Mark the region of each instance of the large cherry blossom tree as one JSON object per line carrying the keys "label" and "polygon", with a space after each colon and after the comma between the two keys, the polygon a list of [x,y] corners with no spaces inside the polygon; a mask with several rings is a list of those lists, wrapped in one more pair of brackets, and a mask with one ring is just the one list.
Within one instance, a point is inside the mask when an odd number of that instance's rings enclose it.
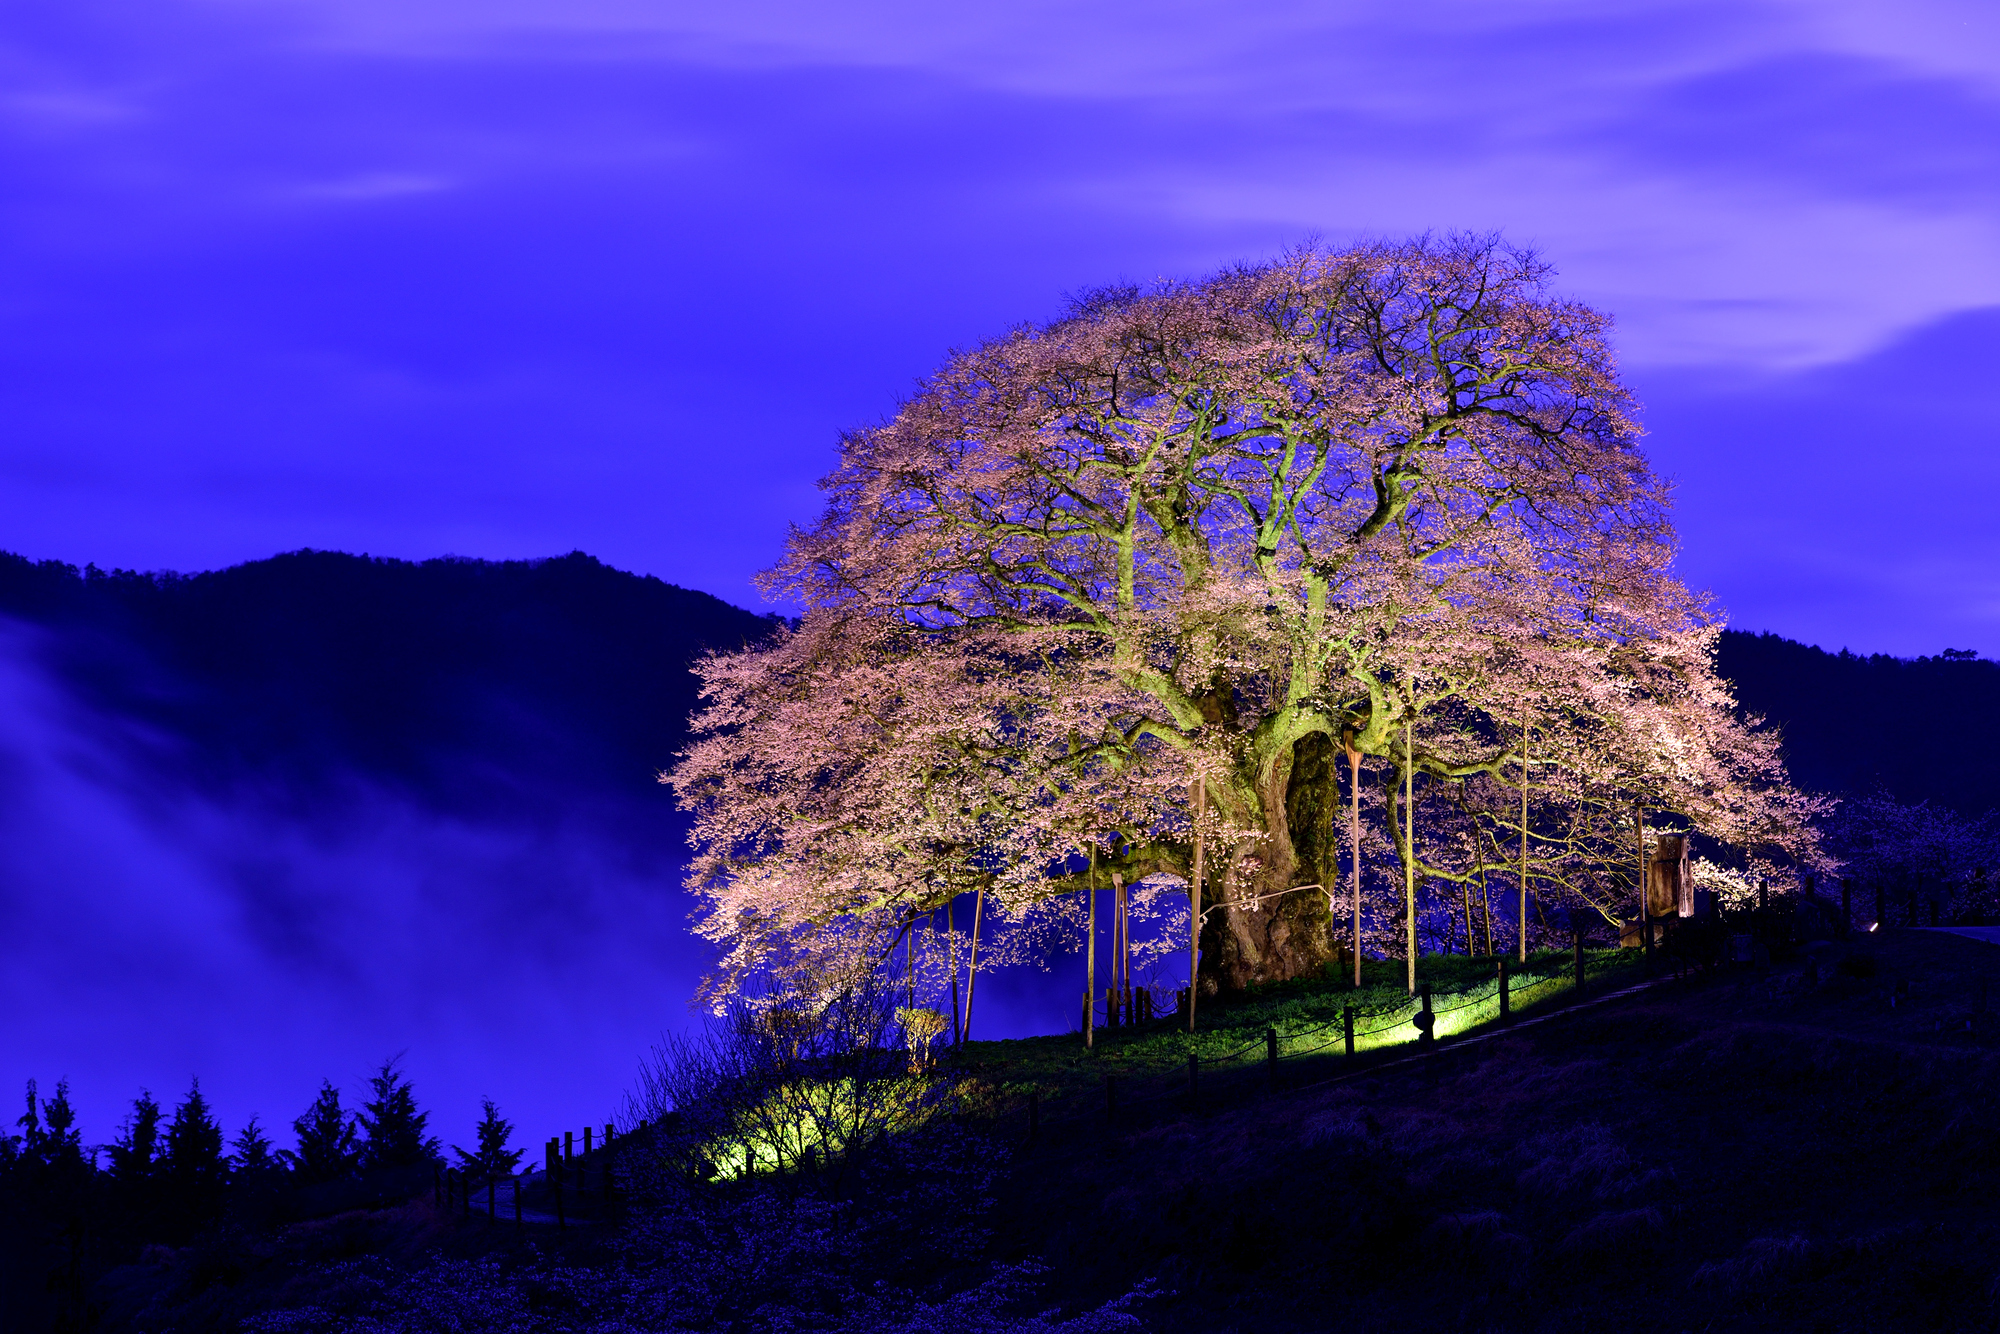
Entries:
{"label": "large cherry blossom tree", "polygon": [[[1523,873],[1521,783],[1528,782],[1527,879],[1617,916],[1629,893],[1634,811],[1672,812],[1739,848],[1812,856],[1805,803],[1787,788],[1772,738],[1743,726],[1712,666],[1714,624],[1673,575],[1665,488],[1647,466],[1599,312],[1551,294],[1545,264],[1492,238],[1454,237],[1297,252],[1199,281],[1093,294],[1060,318],[952,356],[888,421],[846,438],[818,526],[794,533],[767,590],[805,609],[794,632],[706,662],[699,738],[669,777],[696,816],[693,885],[708,897],[705,931],[727,948],[719,987],[759,970],[879,958],[941,905],[972,892],[1023,940],[1073,929],[1087,874],[1189,876],[1199,808],[1204,848],[1202,970],[1224,986],[1297,976],[1332,957],[1348,913],[1348,778],[1361,763],[1383,787],[1368,807],[1405,884],[1463,884]],[[1374,905],[1414,949],[1418,904]],[[1402,810],[1399,783],[1419,797],[1414,820]]]}

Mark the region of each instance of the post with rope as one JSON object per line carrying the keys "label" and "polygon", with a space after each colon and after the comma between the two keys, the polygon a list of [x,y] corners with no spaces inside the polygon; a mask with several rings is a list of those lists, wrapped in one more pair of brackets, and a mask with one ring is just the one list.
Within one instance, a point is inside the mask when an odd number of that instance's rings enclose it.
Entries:
{"label": "post with rope", "polygon": [[1413,1025],[1419,1029],[1419,1047],[1428,1048],[1433,1044],[1436,1018],[1432,1006],[1432,988],[1428,983],[1420,987],[1420,1009],[1412,1021]]}
{"label": "post with rope", "polygon": [[1352,1005],[1343,1006],[1343,1032],[1345,1056],[1350,1060],[1356,1055],[1354,1023],[1355,1011]]}

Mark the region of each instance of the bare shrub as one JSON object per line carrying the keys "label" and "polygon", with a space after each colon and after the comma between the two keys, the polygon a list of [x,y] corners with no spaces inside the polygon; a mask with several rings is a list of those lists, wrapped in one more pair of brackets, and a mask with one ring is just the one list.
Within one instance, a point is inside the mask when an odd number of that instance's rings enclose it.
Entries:
{"label": "bare shrub", "polygon": [[837,1182],[859,1151],[892,1131],[910,1131],[927,1124],[953,1091],[950,1075],[930,1069],[925,1050],[932,1033],[913,1031],[912,1013],[899,1009],[891,989],[866,976],[852,985],[822,993],[794,988],[757,998],[732,998],[719,1017],[697,1033],[664,1038],[640,1069],[638,1086],[628,1099],[627,1120],[644,1146],[627,1165],[639,1187],[772,1171]]}

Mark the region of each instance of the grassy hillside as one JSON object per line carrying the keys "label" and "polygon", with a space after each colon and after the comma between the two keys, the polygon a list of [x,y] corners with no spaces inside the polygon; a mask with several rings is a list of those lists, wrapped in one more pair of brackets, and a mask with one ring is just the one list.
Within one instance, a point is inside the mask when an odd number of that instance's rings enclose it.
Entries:
{"label": "grassy hillside", "polygon": [[[1674,981],[1328,1083],[1307,1063],[1288,1068],[1278,1089],[1249,1078],[1193,1105],[1171,1097],[1046,1119],[1031,1141],[1018,1109],[878,1145],[836,1178],[804,1172],[695,1186],[633,1212],[625,1228],[502,1224],[419,1200],[244,1238],[226,1235],[112,1271],[94,1288],[103,1328],[310,1330],[433,1328],[981,1331],[992,1334],[1344,1331],[1847,1331],[1992,1329],[2000,1283],[2000,1142],[1991,1132],[2000,1101],[1999,947],[1938,933],[1894,930],[1850,944],[1815,943],[1791,964]],[[990,1044],[969,1053],[986,1073],[1049,1069],[1030,1044]],[[1239,1029],[1279,1016],[1300,997],[1247,1001]],[[1098,1059],[1134,1061],[1159,1037],[1133,1034]]]}
{"label": "grassy hillside", "polygon": [[1146,1276],[1171,1295],[1151,1304],[1147,1323],[1160,1330],[1844,1330],[1991,1329],[2000,1277],[2000,1224],[1989,1204],[2000,1177],[2000,1141],[1990,1132],[2000,1096],[2000,1026],[1981,1000],[2000,983],[2000,948],[1947,935],[1894,931],[1860,946],[1820,945],[1795,965],[1664,987],[1366,1078],[1191,1112],[1164,1102],[1123,1122],[1053,1130],[1020,1156],[1002,1191],[995,1245],[1003,1255],[1044,1254],[1058,1265],[1058,1297],[1084,1305]]}
{"label": "grassy hillside", "polygon": [[[1411,1021],[1420,1006],[1408,993],[1402,961],[1368,959],[1360,989],[1343,969],[1329,968],[1328,975],[1255,987],[1242,994],[1202,1002],[1193,1034],[1173,1015],[1140,1025],[1097,1029],[1087,1050],[1079,1033],[965,1044],[958,1065],[973,1076],[981,1114],[1009,1113],[1018,1117],[1030,1092],[1039,1095],[1048,1124],[1100,1114],[1107,1077],[1121,1081],[1115,1097],[1125,1106],[1185,1102],[1190,1056],[1199,1062],[1197,1078],[1210,1097],[1237,1096],[1244,1087],[1261,1088],[1269,1076],[1269,1034],[1276,1033],[1280,1079],[1296,1082],[1345,1072],[1344,1010],[1353,1008],[1357,1058],[1367,1065],[1415,1053],[1419,1035]],[[1494,961],[1453,955],[1429,955],[1419,959],[1419,984],[1431,987],[1436,1036],[1442,1043],[1491,1025],[1500,1011]],[[1543,951],[1510,968],[1509,1002],[1514,1015],[1539,1013],[1575,1000],[1573,955],[1568,951]],[[1590,949],[1585,952],[1587,994],[1598,994],[1640,980],[1642,957],[1635,950]]]}

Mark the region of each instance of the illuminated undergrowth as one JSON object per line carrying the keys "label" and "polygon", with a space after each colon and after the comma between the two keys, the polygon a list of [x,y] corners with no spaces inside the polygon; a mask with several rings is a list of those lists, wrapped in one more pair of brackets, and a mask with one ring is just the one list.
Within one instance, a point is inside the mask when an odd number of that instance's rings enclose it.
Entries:
{"label": "illuminated undergrowth", "polygon": [[[1088,1052],[1078,1034],[968,1043],[955,1060],[949,1051],[927,1072],[864,1080],[795,1079],[763,1084],[758,1096],[738,1101],[725,1126],[713,1126],[696,1150],[708,1173],[728,1179],[754,1174],[839,1171],[841,1157],[874,1134],[915,1130],[946,1109],[992,1113],[1014,1108],[1030,1090],[1057,1103],[1066,1096],[1100,1097],[1105,1075],[1129,1077],[1136,1098],[1155,1080],[1163,1087],[1183,1079],[1190,1054],[1214,1071],[1251,1068],[1266,1060],[1266,1030],[1277,1030],[1280,1060],[1339,1056],[1344,1050],[1343,1009],[1354,1008],[1357,1053],[1414,1046],[1419,1034],[1410,1021],[1420,1003],[1406,993],[1402,963],[1393,960],[1364,962],[1363,986],[1355,988],[1344,974],[1271,985],[1201,1007],[1193,1035],[1170,1017],[1137,1028],[1099,1029]],[[1419,980],[1431,987],[1436,1036],[1446,1038],[1474,1030],[1500,1016],[1495,959],[1435,956],[1420,960]],[[1543,951],[1511,966],[1510,1007],[1517,1015],[1572,996],[1575,958],[1570,951]],[[1586,987],[1600,990],[1636,981],[1643,961],[1636,950],[1585,951]]]}
{"label": "illuminated undergrowth", "polygon": [[[1212,1069],[1239,1068],[1266,1060],[1266,1029],[1278,1031],[1280,1059],[1339,1055],[1344,1049],[1342,1009],[1354,1007],[1357,1053],[1415,1044],[1419,1034],[1410,1021],[1419,1003],[1406,993],[1403,963],[1365,960],[1362,987],[1354,988],[1349,975],[1293,980],[1197,1007],[1197,1031],[1189,1035],[1180,1021],[1168,1017],[1137,1028],[1099,1029],[1088,1052],[1079,1033],[967,1044],[959,1058],[997,1102],[1014,1101],[1032,1089],[1047,1099],[1078,1093],[1100,1098],[1104,1076],[1183,1078],[1190,1054]],[[1419,979],[1432,987],[1437,1037],[1451,1037],[1494,1021],[1499,1013],[1496,960],[1461,956],[1431,956],[1419,960]],[[1569,951],[1544,951],[1511,965],[1510,1007],[1516,1015],[1570,996],[1574,989],[1574,955]],[[1607,988],[1636,981],[1644,962],[1636,949],[1585,951],[1586,988]]]}

